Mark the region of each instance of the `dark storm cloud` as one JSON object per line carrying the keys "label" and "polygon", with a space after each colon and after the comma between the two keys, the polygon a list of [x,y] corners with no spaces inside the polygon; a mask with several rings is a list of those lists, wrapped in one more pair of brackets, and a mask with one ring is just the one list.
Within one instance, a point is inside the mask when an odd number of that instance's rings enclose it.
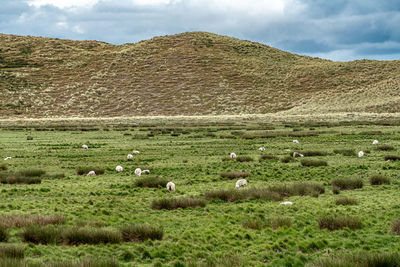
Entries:
{"label": "dark storm cloud", "polygon": [[[74,39],[93,39],[118,44],[137,41],[159,35],[165,35],[188,31],[207,31],[260,42],[293,52],[337,60],[349,60],[365,58],[384,59],[400,59],[400,5],[399,0],[331,0],[253,0],[249,1],[229,0],[148,0],[124,0],[118,1],[104,0],[71,0],[67,1],[57,0],[3,0],[0,9],[0,32],[13,34],[32,35]],[[70,3],[76,1],[76,6]]]}

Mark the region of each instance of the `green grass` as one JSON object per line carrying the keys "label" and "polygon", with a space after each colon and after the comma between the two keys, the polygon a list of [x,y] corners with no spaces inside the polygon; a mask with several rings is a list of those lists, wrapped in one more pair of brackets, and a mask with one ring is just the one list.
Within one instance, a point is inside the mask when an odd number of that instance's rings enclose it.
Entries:
{"label": "green grass", "polygon": [[373,267],[396,267],[400,265],[400,254],[397,252],[392,252],[376,253],[364,251],[352,253],[350,254],[348,253],[344,255],[342,254],[329,257],[324,257],[309,265],[311,267]]}
{"label": "green grass", "polygon": [[[68,121],[58,127],[50,122],[43,124],[31,121],[36,128],[56,130],[0,129],[0,146],[4,157],[9,155],[13,158],[6,162],[8,170],[0,170],[1,175],[17,174],[21,170],[45,170],[38,184],[0,184],[0,222],[7,236],[1,244],[7,256],[24,252],[24,259],[14,257],[1,259],[9,264],[36,263],[40,266],[77,266],[89,258],[96,265],[107,259],[115,259],[115,263],[125,266],[302,266],[316,262],[321,257],[352,254],[362,249],[372,253],[397,252],[400,225],[396,211],[400,202],[398,173],[400,169],[397,161],[384,162],[383,157],[390,152],[374,149],[371,143],[376,137],[381,143],[395,146],[400,137],[400,125],[372,125],[368,120],[364,124],[301,122],[274,125],[274,130],[267,124],[238,121],[197,125],[178,124],[171,126],[151,121],[145,126],[92,124],[71,126]],[[278,160],[294,151],[328,151],[327,155],[306,159],[323,159],[330,164],[320,167],[304,167],[300,165],[301,157],[284,164]],[[229,135],[235,131],[247,133],[269,132],[276,136],[271,138],[237,139],[221,139],[220,135]],[[222,178],[221,173],[247,173],[248,186],[235,189],[236,178]],[[77,174],[76,169],[84,166],[104,169],[104,174],[91,178]],[[292,144],[293,137],[282,134],[306,132],[312,126],[319,135],[299,137],[300,145]],[[370,149],[370,153],[362,158],[332,152],[342,148],[355,151]],[[234,160],[220,161],[231,152],[251,157],[254,161],[238,162]],[[378,174],[390,179],[390,185],[371,185],[368,179]],[[161,178],[176,183],[176,192],[170,192],[159,182]],[[151,175],[138,177],[133,174],[136,168],[151,169]],[[383,135],[370,138],[358,133],[379,130]],[[339,195],[332,194],[331,187],[333,180],[339,180]],[[141,152],[131,161],[126,161],[126,155],[135,149]],[[153,137],[145,139],[131,139],[137,134],[146,135],[152,131]],[[319,218],[327,219],[324,223],[330,230],[320,227]],[[124,172],[114,172],[117,165],[124,166]],[[294,202],[291,206],[279,205],[284,201]],[[82,143],[90,145],[88,150],[80,149]],[[264,152],[257,151],[260,146],[267,148]],[[32,135],[34,140],[26,140],[26,135]],[[93,127],[100,130],[80,130]],[[147,183],[148,187],[134,186]],[[305,130],[292,132],[292,128]],[[181,133],[177,137],[170,133]],[[13,246],[18,247],[13,253]]]}

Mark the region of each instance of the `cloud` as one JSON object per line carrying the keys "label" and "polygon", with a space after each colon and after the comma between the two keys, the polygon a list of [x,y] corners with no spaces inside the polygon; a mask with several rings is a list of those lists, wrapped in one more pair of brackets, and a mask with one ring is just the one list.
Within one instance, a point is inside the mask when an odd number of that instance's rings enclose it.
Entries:
{"label": "cloud", "polygon": [[400,33],[397,29],[400,24],[400,2],[396,0],[337,0],[333,1],[317,0],[144,0],[3,0],[0,12],[0,32],[15,34],[44,36],[74,39],[93,39],[118,44],[129,42],[135,42],[158,35],[173,34],[188,31],[207,31],[260,42],[292,52],[336,60],[348,60],[365,58],[384,59],[400,59]]}

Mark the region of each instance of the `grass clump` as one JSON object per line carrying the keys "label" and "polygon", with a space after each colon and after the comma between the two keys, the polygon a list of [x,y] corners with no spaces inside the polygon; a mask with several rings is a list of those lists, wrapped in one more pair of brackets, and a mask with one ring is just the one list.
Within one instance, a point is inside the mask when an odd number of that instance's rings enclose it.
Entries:
{"label": "grass clump", "polygon": [[261,156],[259,161],[262,162],[260,161],[273,160],[278,160],[279,158],[275,156],[266,154],[267,155],[263,155]]}
{"label": "grass clump", "polygon": [[19,246],[6,246],[2,245],[4,246],[0,246],[0,257],[1,259],[8,258],[22,259],[25,255],[25,251],[23,247]]}
{"label": "grass clump", "polygon": [[95,171],[96,175],[100,175],[105,173],[105,169],[97,167],[78,167],[76,170],[77,174],[80,175],[85,175],[89,172],[91,171]]}
{"label": "grass clump", "polygon": [[236,158],[236,161],[239,162],[249,162],[253,161],[253,158],[252,158],[248,156],[240,156]]}
{"label": "grass clump", "polygon": [[219,175],[223,178],[227,178],[231,180],[234,179],[241,178],[245,178],[250,176],[250,174],[249,173],[241,172],[225,172],[227,173],[223,173]]}
{"label": "grass clump", "polygon": [[52,224],[53,225],[57,225],[64,224],[65,222],[65,217],[61,215],[38,215],[28,214],[24,215],[18,214],[9,214],[7,215],[0,215],[0,225],[2,225],[8,228],[16,227],[20,228],[30,226],[36,225],[43,226]]}
{"label": "grass clump", "polygon": [[63,234],[63,239],[65,243],[69,245],[92,244],[103,244],[110,243],[114,244],[122,242],[122,236],[121,232],[114,230],[98,228],[78,228],[74,227],[66,230]]}
{"label": "grass clump", "polygon": [[7,170],[8,168],[6,164],[0,164],[0,170]]}
{"label": "grass clump", "polygon": [[42,178],[40,177],[29,177],[18,175],[17,175],[10,173],[0,173],[0,183],[5,184],[40,184],[42,180]]}
{"label": "grass clump", "polygon": [[350,190],[359,189],[363,187],[363,182],[361,178],[347,178],[343,179],[333,179],[331,182],[332,186],[335,187],[339,188],[341,190]]}
{"label": "grass clump", "polygon": [[397,235],[400,235],[400,219],[397,219],[392,222],[391,232]]}
{"label": "grass clump", "polygon": [[283,197],[296,196],[305,196],[305,195],[317,197],[319,194],[323,194],[325,191],[325,189],[323,185],[314,183],[306,182],[303,182],[299,183],[289,184],[285,184],[270,186],[268,189],[272,192],[273,192],[277,193]]}
{"label": "grass clump", "polygon": [[335,200],[336,205],[356,205],[357,203],[357,199],[353,198],[345,197],[340,197]]}
{"label": "grass clump", "polygon": [[288,163],[293,161],[293,160],[292,156],[287,156],[282,158],[279,160],[283,163]]}
{"label": "grass clump", "polygon": [[310,156],[308,157],[317,156],[326,156],[329,154],[325,151],[303,151],[299,153],[303,154],[305,156]]}
{"label": "grass clump", "polygon": [[319,218],[318,222],[319,224],[319,228],[324,228],[332,231],[342,229],[346,227],[353,230],[358,229],[362,227],[362,223],[361,222],[358,218],[347,216],[326,216]]}
{"label": "grass clump", "polygon": [[144,241],[149,239],[154,240],[162,240],[164,233],[164,231],[162,227],[151,226],[147,224],[128,224],[130,225],[125,225],[120,229],[122,236],[123,240],[127,242],[136,241]]}
{"label": "grass clump", "polygon": [[311,167],[327,166],[328,165],[327,161],[321,160],[304,159],[303,158],[300,162],[302,166]]}
{"label": "grass clump", "polygon": [[18,176],[29,177],[39,177],[43,176],[46,172],[42,170],[38,169],[26,169],[18,172],[17,173]]}
{"label": "grass clump", "polygon": [[26,227],[22,233],[22,238],[24,242],[31,242],[37,244],[57,244],[61,243],[63,239],[62,236],[62,228],[53,226],[54,225],[43,226],[33,225],[33,226]]}
{"label": "grass clump", "polygon": [[374,175],[369,178],[369,181],[371,185],[375,185],[390,184],[390,179],[387,177],[383,175],[377,174],[378,175]]}
{"label": "grass clump", "polygon": [[357,156],[357,154],[355,150],[349,149],[335,149],[333,152],[336,154],[340,154],[344,156]]}
{"label": "grass clump", "polygon": [[350,254],[326,258],[322,258],[318,260],[309,266],[316,267],[377,267],[396,267],[400,266],[400,253],[396,252],[386,253],[376,253],[366,252],[357,252]]}
{"label": "grass clump", "polygon": [[249,218],[251,219],[246,219],[242,224],[243,227],[246,228],[250,229],[259,230],[263,229],[266,225],[264,221],[259,218],[254,218],[256,219]]}
{"label": "grass clump", "polygon": [[9,238],[7,228],[3,225],[0,225],[0,242],[7,242],[8,240],[8,236]]}
{"label": "grass clump", "polygon": [[186,198],[168,198],[153,200],[151,204],[151,208],[159,210],[163,209],[170,210],[181,208],[187,208],[204,207],[206,204],[204,200],[196,198],[190,197]]}
{"label": "grass clump", "polygon": [[381,145],[379,147],[378,145],[375,149],[377,150],[384,151],[391,151],[396,150],[394,146],[388,145]]}
{"label": "grass clump", "polygon": [[283,227],[288,227],[288,228],[292,226],[292,222],[290,218],[286,217],[279,216],[274,218],[269,221],[269,226],[274,229],[277,229]]}
{"label": "grass clump", "polygon": [[395,161],[400,160],[400,156],[396,155],[386,155],[384,158],[385,161]]}
{"label": "grass clump", "polygon": [[157,176],[147,176],[145,177],[139,178],[139,179],[135,181],[134,186],[137,187],[138,187],[157,188],[162,187],[164,188],[168,182],[168,180],[164,178],[160,178]]}
{"label": "grass clump", "polygon": [[270,191],[268,188],[249,188],[251,189],[240,190],[234,189],[224,190],[224,189],[209,191],[205,193],[205,199],[210,200],[219,199],[225,202],[232,202],[238,200],[254,198],[255,199],[265,199],[278,201],[276,200],[282,200],[282,196],[275,192]]}

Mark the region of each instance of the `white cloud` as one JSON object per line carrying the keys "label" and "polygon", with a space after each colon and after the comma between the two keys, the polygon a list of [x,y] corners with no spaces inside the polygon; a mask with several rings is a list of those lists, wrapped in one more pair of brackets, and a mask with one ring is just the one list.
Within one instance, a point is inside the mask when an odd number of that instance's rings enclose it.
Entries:
{"label": "white cloud", "polygon": [[54,6],[62,9],[72,7],[90,7],[94,5],[100,1],[98,0],[31,0],[27,3],[31,6],[40,7],[46,5],[52,5]]}

